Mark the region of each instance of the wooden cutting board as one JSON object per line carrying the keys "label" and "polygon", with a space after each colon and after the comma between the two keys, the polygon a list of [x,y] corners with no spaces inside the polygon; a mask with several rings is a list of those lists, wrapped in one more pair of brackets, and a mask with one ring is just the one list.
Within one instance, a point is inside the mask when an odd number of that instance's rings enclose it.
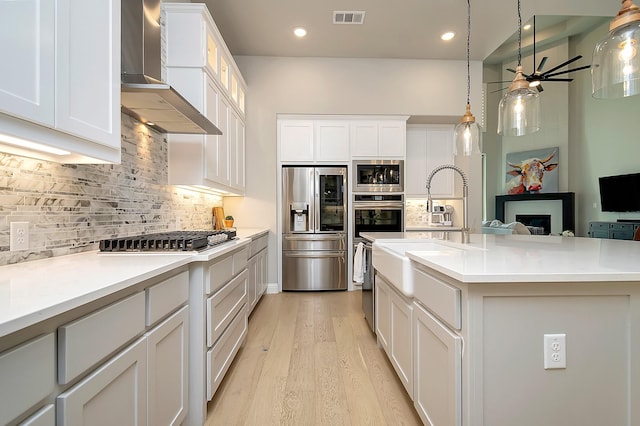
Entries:
{"label": "wooden cutting board", "polygon": [[219,230],[224,229],[225,225],[224,224],[224,220],[225,216],[224,213],[224,209],[221,207],[213,207],[212,211],[214,218],[214,229]]}

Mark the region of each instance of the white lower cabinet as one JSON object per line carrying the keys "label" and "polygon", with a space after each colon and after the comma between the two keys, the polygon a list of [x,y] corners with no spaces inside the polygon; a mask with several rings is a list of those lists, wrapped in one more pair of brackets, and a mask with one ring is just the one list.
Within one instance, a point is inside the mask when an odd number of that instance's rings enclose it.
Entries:
{"label": "white lower cabinet", "polygon": [[413,310],[412,301],[399,294],[380,274],[375,274],[376,303],[376,331],[379,343],[384,349],[409,396],[413,399],[413,367],[412,334],[412,322]]}
{"label": "white lower cabinet", "polygon": [[423,422],[428,425],[436,426],[443,425],[460,426],[462,422],[462,338],[456,334],[419,304],[414,301],[414,357],[414,405]]}
{"label": "white lower cabinet", "polygon": [[184,307],[147,333],[148,385],[148,425],[180,425],[186,416],[188,408],[188,306]]}
{"label": "white lower cabinet", "polygon": [[384,279],[383,280],[379,274],[375,274],[375,319],[377,340],[379,345],[389,354],[389,346],[391,330],[390,301],[391,296],[390,293],[391,289]]}
{"label": "white lower cabinet", "polygon": [[140,338],[133,344],[121,352],[70,389],[62,394],[57,399],[57,422],[58,426],[75,425],[147,425],[147,350],[145,338]]}
{"label": "white lower cabinet", "polygon": [[207,402],[212,399],[230,365],[246,338],[248,321],[248,248],[246,244],[209,261],[195,262],[190,265],[190,287],[189,300],[190,310],[189,387],[189,409],[184,424],[191,425],[201,425],[205,423],[207,412]]}
{"label": "white lower cabinet", "polygon": [[48,333],[0,354],[0,424],[4,425],[26,415],[33,410],[37,408],[41,401],[54,391],[55,383],[55,333]]}
{"label": "white lower cabinet", "polygon": [[250,314],[266,290],[267,286],[267,255],[268,235],[263,235],[251,241],[250,254],[247,265],[248,275],[248,305]]}
{"label": "white lower cabinet", "polygon": [[55,426],[55,407],[52,403],[44,407],[40,410],[19,424],[21,426]]}

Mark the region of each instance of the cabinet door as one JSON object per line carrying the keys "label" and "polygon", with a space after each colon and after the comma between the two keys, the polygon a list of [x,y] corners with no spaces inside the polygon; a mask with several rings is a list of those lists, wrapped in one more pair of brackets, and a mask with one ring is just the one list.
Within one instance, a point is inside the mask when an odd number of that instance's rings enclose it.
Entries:
{"label": "cabinet door", "polygon": [[309,120],[279,120],[278,125],[278,133],[280,156],[280,161],[285,162],[305,161],[312,162],[314,159],[314,147],[313,143],[314,133],[313,121]]}
{"label": "cabinet door", "polygon": [[237,138],[236,149],[237,153],[235,165],[236,173],[236,186],[234,186],[242,191],[239,192],[244,193],[245,188],[246,184],[245,177],[245,154],[246,150],[245,129],[245,124],[241,118],[239,118],[237,124]]}
{"label": "cabinet door", "polygon": [[[438,127],[431,127],[427,128],[427,174],[440,165],[449,164],[454,164],[453,147],[453,126],[440,126]],[[432,179],[431,192],[433,196],[453,197],[455,193],[454,186],[454,180],[455,176],[454,172],[445,172],[439,173]]]}
{"label": "cabinet door", "polygon": [[375,276],[375,315],[376,333],[378,342],[385,350],[389,355],[389,346],[391,330],[390,301],[391,294],[387,283],[377,274]]}
{"label": "cabinet door", "polygon": [[135,426],[147,424],[147,362],[146,339],[142,338],[124,350],[94,372],[57,398],[57,426],[94,425],[106,425]]}
{"label": "cabinet door", "polygon": [[259,277],[260,288],[259,297],[266,292],[268,285],[268,261],[267,263],[268,255],[268,250],[266,249],[259,253],[259,265],[260,279]]}
{"label": "cabinet door", "polygon": [[378,156],[383,158],[394,157],[404,157],[405,153],[406,125],[406,121],[400,121],[392,120],[390,121],[381,121],[378,125]]}
{"label": "cabinet door", "polygon": [[[218,162],[218,142],[219,136],[213,135],[206,135],[204,138],[205,147],[204,148],[205,156],[204,163],[205,171],[204,175],[208,179],[216,181],[220,173]],[[217,87],[211,77],[206,76],[205,101],[205,113],[207,118],[213,123],[219,126],[219,99],[220,95]]]}
{"label": "cabinet door", "polygon": [[427,161],[427,129],[423,127],[408,127],[406,133],[406,151],[405,172],[406,176],[405,185],[405,192],[407,196],[413,196],[426,197]]}
{"label": "cabinet door", "polygon": [[239,190],[242,192],[244,191],[244,125],[235,110],[231,108],[230,120],[229,139],[230,137],[229,153],[230,186]]}
{"label": "cabinet door", "polygon": [[215,161],[216,173],[212,180],[225,185],[229,185],[229,146],[230,136],[229,132],[230,112],[230,108],[226,99],[223,95],[218,96],[218,127],[221,131],[223,135],[214,136],[217,144],[216,148],[217,154]]}
{"label": "cabinet door", "polygon": [[188,318],[189,306],[185,306],[147,334],[148,372],[148,425],[180,425],[185,418],[188,408]]}
{"label": "cabinet door", "polygon": [[420,306],[414,303],[414,405],[424,424],[431,425],[444,425],[461,426],[461,395],[462,382],[461,375],[462,353],[462,338],[450,330],[433,316]]}
{"label": "cabinet door", "polygon": [[24,0],[20,1],[0,1],[0,56],[3,60],[4,65],[0,67],[0,112],[16,116],[31,121],[49,126],[54,126],[54,19],[54,2],[47,0]]}
{"label": "cabinet door", "polygon": [[412,334],[412,321],[413,309],[412,304],[405,301],[391,289],[390,306],[391,329],[390,338],[390,357],[393,365],[401,381],[410,397],[413,399],[413,357]]}
{"label": "cabinet door", "polygon": [[257,301],[258,287],[259,272],[258,271],[258,254],[249,259],[247,266],[248,275],[247,279],[248,305],[249,311],[250,313]]}
{"label": "cabinet door", "polygon": [[120,148],[120,48],[120,0],[57,0],[56,5],[56,90],[55,122],[58,129],[113,148]]}
{"label": "cabinet door", "polygon": [[315,137],[315,159],[318,161],[331,161],[348,162],[350,158],[349,154],[350,150],[349,143],[349,121],[337,121],[319,120],[314,123]]}
{"label": "cabinet door", "polygon": [[351,133],[351,157],[374,157],[378,155],[378,123],[375,121],[356,121],[350,123]]}
{"label": "cabinet door", "polygon": [[51,333],[33,340],[0,354],[0,424],[4,425],[10,423],[16,418],[26,413],[54,391],[55,387],[55,335]]}

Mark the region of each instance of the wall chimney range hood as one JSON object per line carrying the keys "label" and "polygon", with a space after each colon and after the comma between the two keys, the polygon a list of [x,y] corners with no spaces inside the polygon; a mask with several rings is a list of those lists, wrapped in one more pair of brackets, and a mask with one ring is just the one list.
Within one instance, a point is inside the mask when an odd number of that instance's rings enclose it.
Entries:
{"label": "wall chimney range hood", "polygon": [[121,100],[122,112],[155,129],[162,133],[199,134],[222,135],[221,131],[172,87],[161,80],[162,70],[162,49],[160,20],[161,8],[161,0],[128,0],[122,2],[121,16],[122,22],[122,46],[121,61],[122,65],[121,82]]}

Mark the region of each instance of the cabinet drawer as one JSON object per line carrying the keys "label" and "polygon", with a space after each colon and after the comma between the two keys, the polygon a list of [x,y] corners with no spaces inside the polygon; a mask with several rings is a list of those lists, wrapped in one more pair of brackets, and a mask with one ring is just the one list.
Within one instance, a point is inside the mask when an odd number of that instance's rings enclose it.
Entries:
{"label": "cabinet drawer", "polygon": [[613,223],[610,225],[610,229],[614,231],[625,232],[633,233],[634,229],[634,224],[630,223]]}
{"label": "cabinet drawer", "polygon": [[53,404],[49,404],[22,422],[21,422],[19,426],[55,426],[55,409]]}
{"label": "cabinet drawer", "polygon": [[207,352],[207,399],[211,400],[213,396],[246,336],[248,324],[246,310],[242,310],[237,315],[220,339],[212,349]]}
{"label": "cabinet drawer", "polygon": [[165,317],[188,300],[189,288],[189,274],[187,270],[149,288],[146,289],[146,326],[151,326],[161,319]]}
{"label": "cabinet drawer", "polygon": [[247,280],[248,272],[245,270],[214,295],[207,299],[207,346],[211,348],[238,312],[245,307],[247,299]]}
{"label": "cabinet drawer", "polygon": [[591,232],[592,231],[596,231],[601,230],[608,231],[610,226],[610,223],[606,222],[590,222],[589,227]]}
{"label": "cabinet drawer", "polygon": [[268,235],[264,235],[255,240],[252,241],[250,245],[250,250],[248,256],[250,257],[254,256],[260,251],[267,247],[268,243]]}
{"label": "cabinet drawer", "polygon": [[136,294],[66,325],[62,326],[58,329],[58,382],[65,385],[145,330],[145,294],[141,292]]}
{"label": "cabinet drawer", "polygon": [[233,277],[233,256],[230,255],[216,262],[210,266],[207,275],[209,278],[206,282],[206,292],[209,294],[219,289]]}
{"label": "cabinet drawer", "polygon": [[460,290],[438,279],[419,269],[414,269],[415,275],[415,285],[414,292],[415,298],[440,318],[457,330],[461,330],[461,294]]}
{"label": "cabinet drawer", "polygon": [[249,250],[248,248],[244,248],[233,254],[233,270],[234,276],[240,272],[244,269],[246,269],[248,258],[248,254]]}
{"label": "cabinet drawer", "polygon": [[0,354],[0,424],[7,424],[34,406],[48,395],[53,392],[55,384],[55,341],[54,334],[52,333],[37,338],[18,347]]}

